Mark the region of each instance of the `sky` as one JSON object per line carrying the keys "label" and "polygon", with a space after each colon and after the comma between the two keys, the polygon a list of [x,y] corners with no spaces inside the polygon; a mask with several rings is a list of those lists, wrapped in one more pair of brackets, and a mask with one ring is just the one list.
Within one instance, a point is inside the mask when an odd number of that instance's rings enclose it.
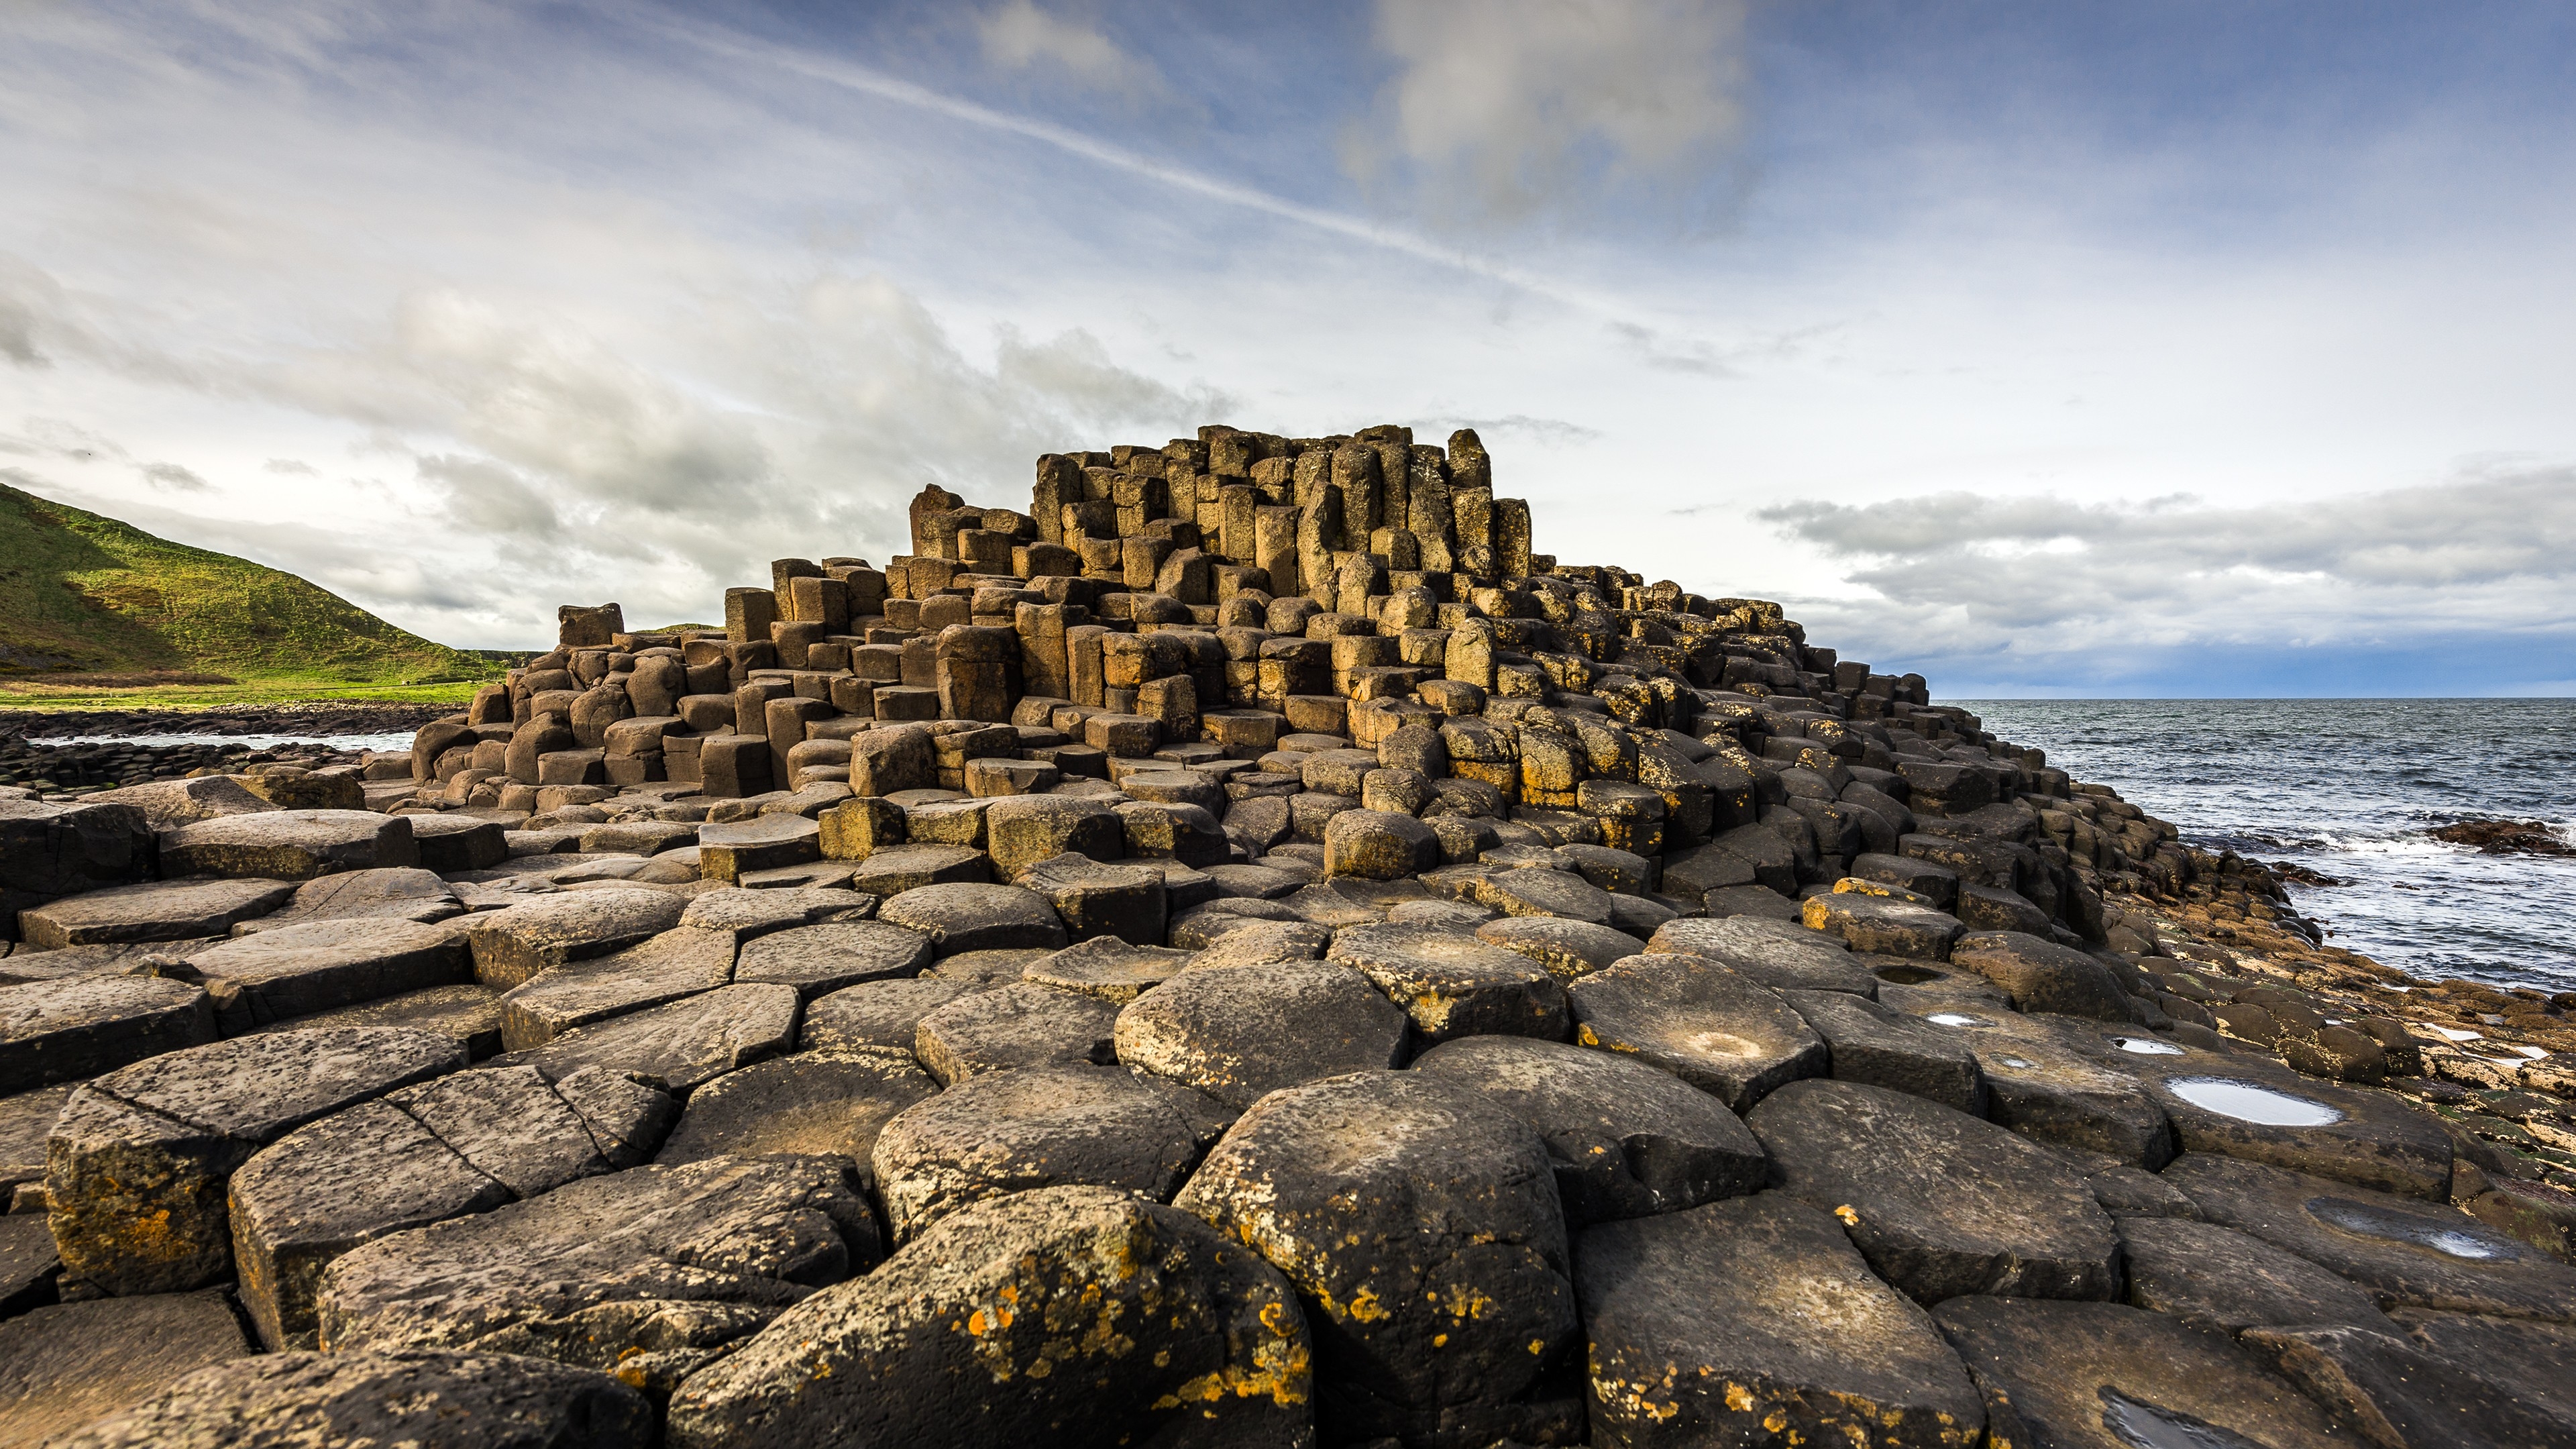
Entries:
{"label": "sky", "polygon": [[2007,0],[1321,0],[1298,6],[977,0],[940,4],[0,3],[0,482],[299,573],[423,635],[465,647],[543,647],[558,603],[618,600],[636,625],[716,618],[724,586],[766,582],[768,558],[899,552],[906,501],[926,483],[1022,508],[1039,452],[1163,441],[1211,422],[1310,436],[1397,421],[1427,442],[1472,425],[1494,454],[1498,491],[1532,501],[1540,550],[1718,594],[1776,598],[1843,657],[1928,675],[1938,696],[2576,694],[2576,12],[2557,4],[2011,3]]}

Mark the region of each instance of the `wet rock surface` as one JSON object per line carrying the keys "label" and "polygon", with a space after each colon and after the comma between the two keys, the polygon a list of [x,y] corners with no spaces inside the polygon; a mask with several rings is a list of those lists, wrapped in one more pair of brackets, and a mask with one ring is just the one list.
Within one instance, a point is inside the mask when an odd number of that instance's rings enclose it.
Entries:
{"label": "wet rock surface", "polygon": [[[712,628],[632,634],[614,606],[567,606],[560,642],[386,754],[1,745],[0,865],[0,1362],[55,1374],[44,1432],[115,1409],[83,1442],[1397,1444],[1409,1449],[1711,1442],[2210,1445],[2550,1443],[2576,1418],[2562,1370],[2576,1350],[2576,1001],[2464,982],[2411,982],[2329,942],[2268,866],[2197,844],[1893,674],[1819,648],[1777,606],[1546,557],[1472,431],[1431,447],[1396,426],[1307,440],[1210,427],[1193,439],[1042,458],[1026,514],[924,490],[902,555],[781,561]],[[148,1325],[176,1312],[167,1344],[254,1355],[181,1384]]]}

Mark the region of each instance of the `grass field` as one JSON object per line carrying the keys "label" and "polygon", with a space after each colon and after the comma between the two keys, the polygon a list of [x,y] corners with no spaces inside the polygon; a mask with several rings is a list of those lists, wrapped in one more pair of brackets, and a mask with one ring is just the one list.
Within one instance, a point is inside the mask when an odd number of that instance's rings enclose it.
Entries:
{"label": "grass field", "polygon": [[504,670],[501,663],[417,637],[299,577],[249,561],[164,540],[118,521],[0,485],[0,707],[197,707],[301,700],[446,702],[463,699]]}

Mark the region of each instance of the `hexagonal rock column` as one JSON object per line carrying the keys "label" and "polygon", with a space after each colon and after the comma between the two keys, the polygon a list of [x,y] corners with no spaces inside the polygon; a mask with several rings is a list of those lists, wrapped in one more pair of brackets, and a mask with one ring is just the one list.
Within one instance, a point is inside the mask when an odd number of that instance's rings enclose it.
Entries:
{"label": "hexagonal rock column", "polygon": [[421,1449],[645,1449],[655,1441],[655,1412],[643,1395],[608,1375],[519,1356],[450,1354],[292,1353],[241,1360],[191,1375],[154,1399],[126,1408],[56,1442],[85,1449],[212,1449],[252,1442],[242,1426],[255,1426],[258,1443],[400,1444]]}
{"label": "hexagonal rock column", "polygon": [[178,1049],[211,1043],[217,1036],[217,1014],[207,991],[183,982],[148,976],[94,975],[0,986],[0,1095],[86,1078]]}
{"label": "hexagonal rock column", "polygon": [[1129,1191],[1166,1202],[1229,1117],[1214,1102],[1175,1084],[1109,1067],[1053,1066],[981,1074],[905,1109],[888,1123],[873,1145],[873,1164],[891,1230],[898,1242],[908,1241],[940,1218],[981,1200],[1045,1185],[1086,1184]]}
{"label": "hexagonal rock column", "polygon": [[1551,1148],[1559,1194],[1570,1226],[1685,1210],[1708,1201],[1757,1191],[1767,1178],[1768,1161],[1749,1128],[1708,1094],[1635,1059],[1556,1042],[1481,1035],[1448,1042],[1414,1060],[1413,1072],[1477,1089],[1539,1132]]}
{"label": "hexagonal rock column", "polygon": [[1934,1315],[1986,1395],[1994,1440],[2022,1444],[2261,1444],[2286,1449],[2342,1449],[2362,1442],[2338,1430],[2317,1405],[2225,1337],[2157,1314],[2113,1304],[2048,1302],[1978,1296],[1940,1304]]}
{"label": "hexagonal rock column", "polygon": [[205,876],[301,881],[343,871],[385,867],[415,867],[420,862],[407,817],[378,815],[364,810],[283,810],[222,816],[178,827],[160,835],[160,868],[166,877]]}
{"label": "hexagonal rock column", "polygon": [[318,1284],[330,1261],[367,1241],[549,1191],[567,1181],[638,1165],[677,1110],[668,1096],[594,1068],[551,1085],[533,1067],[516,1066],[455,1073],[362,1103],[290,1133],[252,1158],[232,1179],[229,1197],[240,1299],[270,1349],[313,1347]]}
{"label": "hexagonal rock column", "polygon": [[1360,1070],[1395,1067],[1405,1058],[1408,1018],[1365,978],[1346,966],[1287,959],[1193,967],[1139,996],[1118,1013],[1113,1031],[1117,1058],[1122,1064],[1170,1079],[1240,1110],[1276,1090]]}
{"label": "hexagonal rock column", "polygon": [[1578,1335],[1565,1257],[1565,1233],[1546,1146],[1527,1125],[1475,1091],[1407,1073],[1361,1072],[1276,1093],[1257,1103],[1222,1139],[1175,1202],[1258,1249],[1295,1285],[1316,1339],[1319,1423],[1327,1440],[1453,1435],[1460,1443],[1562,1435],[1581,1423],[1579,1405],[1530,1397]]}
{"label": "hexagonal rock column", "polygon": [[49,1221],[68,1280],[116,1294],[176,1291],[220,1280],[233,1266],[226,1189],[231,1175],[266,1142],[349,1105],[466,1065],[465,1049],[454,1039],[424,1030],[341,1028],[253,1036],[159,1056],[99,1078],[72,1095],[48,1142]]}
{"label": "hexagonal rock column", "polygon": [[579,1181],[493,1211],[384,1237],[337,1259],[323,1276],[319,1300],[321,1346],[328,1351],[434,1349],[521,1353],[618,1373],[630,1382],[665,1388],[811,1291],[866,1269],[880,1254],[876,1223],[847,1163],[819,1157],[718,1158],[678,1167],[649,1166]]}
{"label": "hexagonal rock column", "polygon": [[[1985,1408],[1977,1389],[1927,1313],[1872,1274],[1832,1216],[1774,1192],[1682,1212],[1605,1224],[1578,1238],[1576,1283],[1591,1344],[1592,1430],[1596,1442],[1635,1446],[1802,1442],[1964,1449],[1984,1442]],[[1783,1303],[1797,1304],[1793,1320],[1783,1318]]]}
{"label": "hexagonal rock column", "polygon": [[1105,1188],[1066,1186],[1019,1193],[949,1215],[864,1278],[811,1296],[724,1360],[685,1380],[671,1400],[667,1443],[674,1449],[754,1449],[813,1443],[1062,1445],[1077,1449],[1131,1442],[1299,1449],[1313,1442],[1310,1349],[1306,1326],[1278,1272],[1188,1214]]}
{"label": "hexagonal rock column", "polygon": [[1777,994],[1712,961],[1686,955],[1640,955],[1571,982],[1566,990],[1581,1044],[1635,1055],[1718,1097],[1740,1113],[1785,1082],[1821,1074],[1828,1067],[1825,1044]]}
{"label": "hexagonal rock column", "polygon": [[2007,1130],[1922,1098],[1853,1083],[1811,1079],[1772,1092],[1745,1119],[1770,1155],[1784,1192],[1841,1218],[1855,1244],[1880,1274],[1924,1304],[1974,1292],[2036,1298],[2107,1299],[2120,1291],[2119,1239],[2091,1189],[2064,1158]]}
{"label": "hexagonal rock column", "polygon": [[1561,1041],[1569,1031],[1564,987],[1544,966],[1522,954],[1452,929],[1381,923],[1338,930],[1326,959],[1355,968],[1408,1014],[1424,1044],[1493,1033]]}

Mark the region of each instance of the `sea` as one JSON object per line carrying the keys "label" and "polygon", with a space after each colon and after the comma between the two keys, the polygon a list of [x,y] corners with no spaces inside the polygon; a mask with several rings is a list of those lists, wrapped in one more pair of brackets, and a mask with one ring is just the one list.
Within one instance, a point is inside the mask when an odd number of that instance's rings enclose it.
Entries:
{"label": "sea", "polygon": [[1985,728],[2019,745],[2036,746],[2080,781],[2107,785],[2148,813],[2178,826],[2189,843],[2303,867],[2340,883],[2289,886],[2296,906],[2330,930],[2329,941],[2418,976],[2576,992],[2576,856],[2489,855],[2429,838],[2431,828],[2473,818],[2537,819],[2576,844],[2576,699],[1954,700],[1982,718]]}

